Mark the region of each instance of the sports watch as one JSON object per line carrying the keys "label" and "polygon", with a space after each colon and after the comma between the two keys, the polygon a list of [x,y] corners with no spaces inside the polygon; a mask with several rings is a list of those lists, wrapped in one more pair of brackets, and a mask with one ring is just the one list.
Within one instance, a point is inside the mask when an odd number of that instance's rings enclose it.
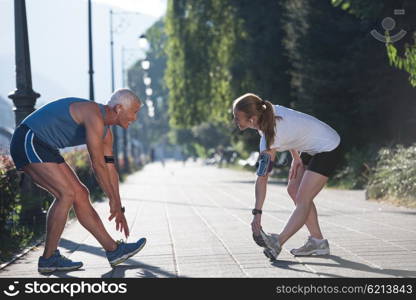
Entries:
{"label": "sports watch", "polygon": [[253,215],[262,214],[262,210],[257,209],[253,209],[252,212]]}

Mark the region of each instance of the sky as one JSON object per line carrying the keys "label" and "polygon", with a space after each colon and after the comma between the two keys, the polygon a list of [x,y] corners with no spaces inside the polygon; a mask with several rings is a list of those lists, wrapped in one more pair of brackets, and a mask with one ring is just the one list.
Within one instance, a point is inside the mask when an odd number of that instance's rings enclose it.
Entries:
{"label": "sky", "polygon": [[[32,79],[34,91],[42,95],[37,101],[36,107],[57,99],[71,96],[85,98],[89,97],[88,57],[87,0],[26,0]],[[114,56],[116,89],[121,87],[122,73],[122,63],[127,67],[133,63],[136,59],[144,57],[143,51],[138,48],[138,36],[143,33],[161,17],[165,14],[167,0],[93,0],[93,32],[94,74],[95,97],[97,102],[106,103],[111,95],[111,69],[109,12],[111,8],[114,12]],[[14,1],[8,0],[0,0],[0,98],[12,103],[7,95],[15,89],[14,12]],[[122,61],[122,47],[126,48],[123,63]],[[3,112],[0,111],[0,124],[2,119]]]}
{"label": "sky", "polygon": [[92,0],[96,3],[102,4],[115,5],[125,10],[131,11],[135,11],[139,12],[159,18],[165,13],[166,9],[167,1],[165,0],[138,0],[140,1],[134,0]]}

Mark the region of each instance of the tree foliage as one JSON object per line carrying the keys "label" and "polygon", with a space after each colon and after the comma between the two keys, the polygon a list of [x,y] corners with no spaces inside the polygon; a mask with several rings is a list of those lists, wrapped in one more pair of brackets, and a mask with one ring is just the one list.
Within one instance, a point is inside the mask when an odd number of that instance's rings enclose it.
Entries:
{"label": "tree foliage", "polygon": [[[412,0],[386,0],[382,1],[362,0],[332,0],[332,4],[335,6],[339,6],[356,16],[364,20],[377,20],[379,21],[383,18],[393,16],[395,8],[404,10],[404,14],[393,18],[396,24],[394,31],[395,30],[405,30],[407,33],[404,38],[396,43],[390,39],[392,34],[388,32],[384,32],[387,41],[386,44],[387,51],[390,64],[409,73],[409,80],[412,86],[416,88],[416,33],[415,29],[416,21],[414,17],[414,13],[416,9],[416,2]],[[403,56],[399,55],[403,52]]]}
{"label": "tree foliage", "polygon": [[[187,131],[193,142],[208,146],[195,128],[207,123],[217,124],[210,129],[223,126],[222,134],[236,147],[240,149],[242,140],[245,149],[252,151],[258,148],[258,136],[254,131],[237,134],[231,127],[231,102],[246,91],[256,93],[264,99],[311,114],[334,127],[340,134],[347,150],[358,149],[370,149],[398,143],[409,145],[415,140],[416,110],[414,103],[416,91],[408,82],[406,73],[391,67],[389,62],[411,74],[414,72],[414,52],[407,46],[412,39],[411,30],[416,23],[412,18],[412,4],[410,0],[332,0],[228,1],[212,0],[202,1],[177,0],[168,2],[166,24],[167,44],[166,48],[167,62],[165,76],[166,84],[169,90],[169,116],[171,125]],[[386,53],[386,45],[370,36],[373,29],[380,30],[382,20],[388,16],[393,16],[397,22],[397,28],[403,28],[410,33]],[[394,8],[408,11],[404,16],[394,16]]]}
{"label": "tree foliage", "polygon": [[200,1],[180,0],[178,1],[169,1],[167,17],[167,33],[169,38],[167,50],[168,58],[167,72],[165,77],[170,91],[169,111],[172,124],[179,127],[193,126],[208,121],[230,123],[232,101],[241,94],[249,91],[258,93],[271,100],[279,98],[283,102],[287,103],[289,93],[288,76],[286,72],[287,62],[283,57],[282,36],[283,32],[279,17],[280,7],[276,1],[264,1],[256,2],[244,0],[236,2],[216,0],[208,1]]}

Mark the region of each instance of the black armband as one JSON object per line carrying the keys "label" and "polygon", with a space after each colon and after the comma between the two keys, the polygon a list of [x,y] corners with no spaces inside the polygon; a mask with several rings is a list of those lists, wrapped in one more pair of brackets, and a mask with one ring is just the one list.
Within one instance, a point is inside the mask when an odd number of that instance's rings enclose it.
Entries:
{"label": "black armband", "polygon": [[105,162],[106,163],[113,163],[114,165],[115,161],[113,156],[104,156]]}

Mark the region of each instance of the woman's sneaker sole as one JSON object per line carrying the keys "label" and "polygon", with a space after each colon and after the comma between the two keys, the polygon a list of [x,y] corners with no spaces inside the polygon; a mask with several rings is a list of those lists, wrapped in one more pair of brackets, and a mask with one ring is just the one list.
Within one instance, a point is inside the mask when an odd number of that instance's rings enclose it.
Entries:
{"label": "woman's sneaker sole", "polygon": [[263,252],[263,254],[272,261],[276,261],[277,259],[277,255],[273,254],[271,250],[267,248],[268,249],[264,249]]}
{"label": "woman's sneaker sole", "polygon": [[113,267],[121,263],[122,263],[139,252],[145,246],[146,242],[146,240],[140,245],[141,246],[132,252],[126,254],[114,261],[110,262],[111,267]]}
{"label": "woman's sneaker sole", "polygon": [[69,271],[76,270],[82,267],[82,265],[78,265],[80,266],[70,267],[62,267],[42,268],[38,268],[38,272],[41,273],[51,273],[57,271]]}

